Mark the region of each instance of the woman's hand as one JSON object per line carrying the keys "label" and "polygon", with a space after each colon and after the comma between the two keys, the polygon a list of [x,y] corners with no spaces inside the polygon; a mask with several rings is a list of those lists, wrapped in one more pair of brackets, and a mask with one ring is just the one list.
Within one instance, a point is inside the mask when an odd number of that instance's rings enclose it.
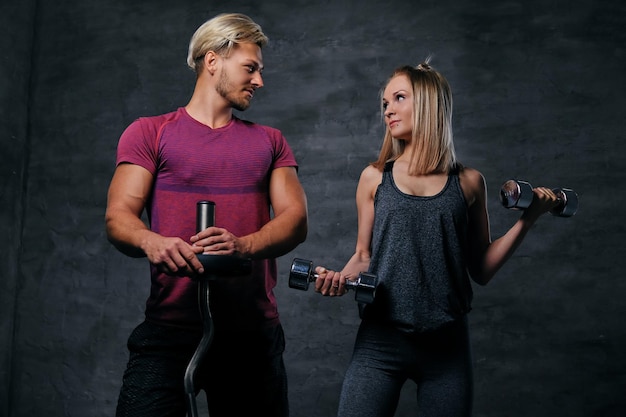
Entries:
{"label": "woman's hand", "polygon": [[542,215],[559,205],[562,202],[552,189],[544,187],[535,187],[533,190],[533,198],[531,204],[524,210],[523,217],[530,219],[534,221]]}
{"label": "woman's hand", "polygon": [[317,277],[315,281],[315,291],[320,293],[324,296],[342,296],[347,292],[346,283],[346,277],[342,276],[340,272],[336,271],[330,270],[322,266],[316,266],[315,270]]}

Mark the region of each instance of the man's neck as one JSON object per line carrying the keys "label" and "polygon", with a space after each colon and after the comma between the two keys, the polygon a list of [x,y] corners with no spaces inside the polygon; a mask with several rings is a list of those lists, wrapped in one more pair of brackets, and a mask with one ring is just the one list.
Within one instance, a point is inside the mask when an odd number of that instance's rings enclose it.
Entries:
{"label": "man's neck", "polygon": [[189,102],[185,107],[185,109],[190,116],[196,120],[214,129],[222,127],[226,125],[232,120],[233,114],[232,108],[228,104],[221,96],[210,97],[210,94],[201,94],[197,88]]}

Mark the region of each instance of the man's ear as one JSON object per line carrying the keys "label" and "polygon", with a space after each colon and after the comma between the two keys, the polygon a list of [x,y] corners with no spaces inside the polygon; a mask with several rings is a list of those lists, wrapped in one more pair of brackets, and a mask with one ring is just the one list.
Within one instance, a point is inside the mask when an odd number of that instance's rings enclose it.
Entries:
{"label": "man's ear", "polygon": [[203,60],[204,68],[212,75],[214,75],[217,70],[218,61],[219,61],[221,57],[213,51],[208,51],[204,56]]}

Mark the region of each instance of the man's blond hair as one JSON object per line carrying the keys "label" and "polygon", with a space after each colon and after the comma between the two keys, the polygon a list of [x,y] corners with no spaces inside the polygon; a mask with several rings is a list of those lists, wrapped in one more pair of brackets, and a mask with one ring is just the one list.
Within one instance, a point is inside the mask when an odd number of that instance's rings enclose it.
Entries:
{"label": "man's blond hair", "polygon": [[224,57],[228,57],[235,46],[241,43],[253,43],[263,48],[268,42],[268,38],[263,32],[260,26],[249,17],[243,14],[237,13],[227,13],[218,15],[207,21],[198,28],[190,40],[187,61],[188,66],[197,73],[202,66],[202,59],[208,51],[212,51]]}

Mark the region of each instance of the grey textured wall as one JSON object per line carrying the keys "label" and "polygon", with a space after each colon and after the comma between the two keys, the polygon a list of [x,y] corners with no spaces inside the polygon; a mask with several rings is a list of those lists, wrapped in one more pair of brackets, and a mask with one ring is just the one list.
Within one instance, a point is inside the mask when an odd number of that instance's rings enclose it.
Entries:
{"label": "grey textured wall", "polygon": [[[298,256],[340,267],[353,252],[356,232],[354,193],[360,171],[376,156],[382,132],[378,109],[378,90],[392,69],[401,64],[416,64],[432,52],[434,65],[448,77],[455,95],[455,138],[460,161],[480,170],[487,177],[493,236],[500,236],[520,214],[498,207],[497,192],[503,181],[514,176],[538,185],[573,187],[581,198],[581,209],[573,219],[542,217],[517,253],[488,287],[476,287],[474,309],[470,314],[476,385],[475,416],[621,416],[626,405],[626,350],[623,226],[624,136],[626,7],[622,1],[561,0],[551,1],[324,1],[286,0],[210,2],[180,1],[65,0],[58,2],[1,2],[0,110],[2,266],[5,272],[0,283],[0,409],[3,416],[112,416],[126,358],[126,337],[141,319],[149,282],[146,261],[126,258],[109,245],[102,229],[107,187],[114,168],[115,149],[120,133],[135,117],[165,112],[187,103],[195,77],[185,66],[186,46],[195,28],[218,11],[239,11],[250,15],[262,25],[272,41],[264,51],[266,84],[243,117],[282,129],[296,153],[310,208],[310,236],[304,244],[278,261],[282,280],[276,290],[288,342],[286,355],[293,417],[327,417],[335,414],[339,389],[359,319],[351,297],[332,299],[288,289],[286,279],[291,258]],[[407,384],[397,416],[415,416],[413,386]]]}
{"label": "grey textured wall", "polygon": [[27,0],[16,6],[0,1],[0,49],[2,53],[0,57],[0,152],[2,162],[0,166],[0,236],[2,236],[0,252],[0,267],[2,271],[0,278],[0,416],[8,416],[11,407],[14,369],[12,360],[15,346],[13,340],[15,325],[15,311],[18,293],[17,289],[20,269],[19,263],[25,194],[23,190],[27,173],[25,168],[29,159],[28,108],[31,98],[28,87],[31,73],[30,69],[35,12],[34,1]]}

